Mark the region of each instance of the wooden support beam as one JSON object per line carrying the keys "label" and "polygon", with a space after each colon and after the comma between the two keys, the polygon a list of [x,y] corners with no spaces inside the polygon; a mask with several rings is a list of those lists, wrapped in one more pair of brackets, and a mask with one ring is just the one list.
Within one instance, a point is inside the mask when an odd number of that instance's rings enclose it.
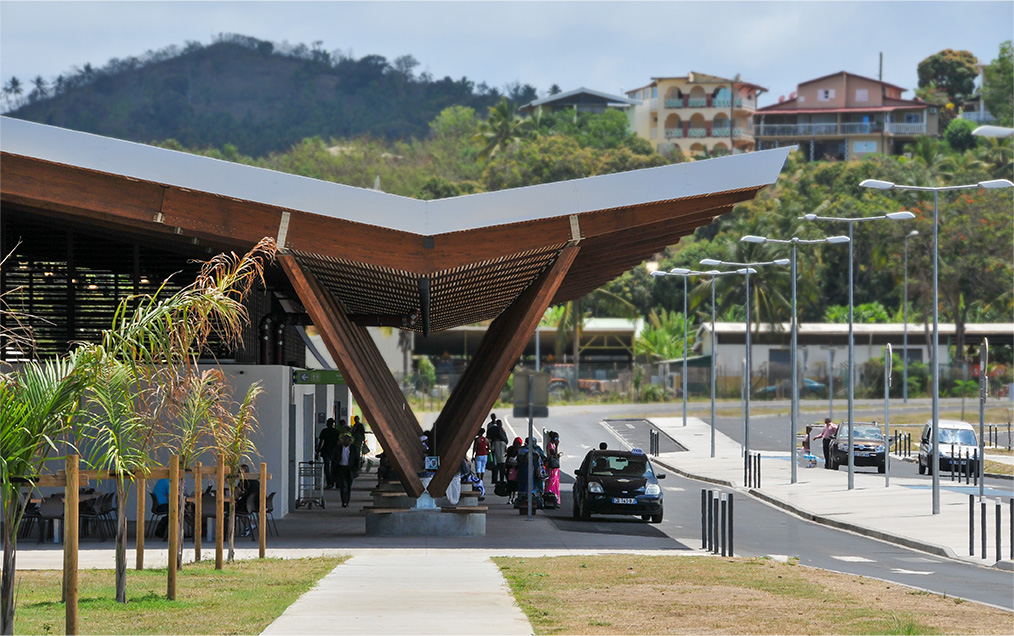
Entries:
{"label": "wooden support beam", "polygon": [[420,441],[421,429],[408,403],[366,329],[349,321],[347,314],[333,297],[293,255],[282,253],[278,258],[301,302],[317,327],[323,340],[377,436],[407,493],[417,498],[424,490],[418,474],[423,465],[423,450]]}
{"label": "wooden support beam", "polygon": [[146,489],[146,479],[143,473],[141,473],[135,477],[135,481],[137,490],[137,499],[136,534],[135,557],[136,555],[135,570],[144,570],[145,529],[146,503],[148,496]]}
{"label": "wooden support beam", "polygon": [[66,459],[66,477],[64,523],[64,553],[63,596],[65,603],[65,634],[79,634],[78,615],[78,551],[79,529],[79,487],[78,482],[79,456],[70,454]]}
{"label": "wooden support beam", "polygon": [[219,454],[216,459],[216,483],[215,538],[215,569],[220,571],[223,567],[223,538],[225,529],[224,516],[225,480],[225,463],[223,455]]}
{"label": "wooden support beam", "polygon": [[179,459],[178,455],[172,455],[170,458],[169,469],[170,474],[169,481],[170,486],[167,533],[168,531],[167,600],[176,601],[177,577],[177,563],[179,535]]}
{"label": "wooden support beam", "polygon": [[[259,558],[264,559],[266,551],[266,497],[267,467],[266,463],[261,462],[259,471],[260,477],[260,486],[258,490],[258,521],[259,543]],[[195,534],[198,534],[195,530]]]}
{"label": "wooden support beam", "polygon": [[195,465],[194,476],[195,482],[194,495],[194,540],[195,562],[201,562],[202,540],[203,520],[202,499],[203,501],[202,464],[198,461]]}
{"label": "wooden support beam", "polygon": [[443,495],[480,427],[544,313],[579,251],[579,246],[571,245],[562,249],[555,262],[544,270],[539,276],[491,325],[483,339],[478,350],[449,397],[434,426],[441,463],[428,488],[429,493],[435,497]]}

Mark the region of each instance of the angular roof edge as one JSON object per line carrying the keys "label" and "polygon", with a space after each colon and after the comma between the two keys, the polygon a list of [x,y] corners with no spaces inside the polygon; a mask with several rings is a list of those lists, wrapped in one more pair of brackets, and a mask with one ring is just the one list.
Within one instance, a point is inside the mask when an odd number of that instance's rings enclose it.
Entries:
{"label": "angular roof edge", "polygon": [[611,102],[622,105],[640,105],[641,101],[582,87],[568,91],[547,96],[543,98],[535,100],[521,107],[522,108],[528,108],[546,104],[565,99],[578,94],[585,93],[608,100]]}
{"label": "angular roof edge", "polygon": [[719,193],[761,187],[775,182],[792,147],[782,148],[619,173],[431,201],[420,200],[131,142],[0,116],[0,148],[2,152],[103,173],[336,218],[426,236]]}

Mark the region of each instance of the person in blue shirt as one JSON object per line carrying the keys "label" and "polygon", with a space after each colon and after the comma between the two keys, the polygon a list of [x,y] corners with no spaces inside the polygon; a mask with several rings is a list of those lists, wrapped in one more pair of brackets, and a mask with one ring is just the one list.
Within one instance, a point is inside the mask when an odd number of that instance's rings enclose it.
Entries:
{"label": "person in blue shirt", "polygon": [[153,493],[156,499],[156,506],[153,512],[160,513],[168,512],[168,504],[170,492],[170,486],[169,481],[166,477],[157,481],[153,489]]}

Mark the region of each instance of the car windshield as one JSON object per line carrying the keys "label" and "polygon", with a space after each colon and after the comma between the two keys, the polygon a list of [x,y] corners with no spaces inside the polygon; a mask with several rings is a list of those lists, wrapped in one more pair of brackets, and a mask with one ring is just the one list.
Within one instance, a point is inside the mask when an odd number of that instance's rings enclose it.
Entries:
{"label": "car windshield", "polygon": [[[854,438],[871,439],[883,439],[883,435],[878,426],[858,424],[857,422],[855,429]],[[839,428],[838,435],[839,439],[847,439],[849,427],[847,425],[843,425]]]}
{"label": "car windshield", "polygon": [[594,457],[590,469],[590,475],[601,476],[646,477],[650,475],[651,471],[646,458],[642,457],[614,456],[599,456]]}
{"label": "car windshield", "polygon": [[958,429],[940,428],[938,433],[941,444],[959,444],[973,446],[977,445],[976,437],[973,431],[965,429]]}

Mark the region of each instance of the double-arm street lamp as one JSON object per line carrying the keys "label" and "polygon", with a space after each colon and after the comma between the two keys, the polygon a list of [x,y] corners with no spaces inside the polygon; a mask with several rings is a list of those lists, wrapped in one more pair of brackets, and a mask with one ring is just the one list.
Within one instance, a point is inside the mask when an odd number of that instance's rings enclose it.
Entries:
{"label": "double-arm street lamp", "polygon": [[853,229],[855,223],[887,219],[892,220],[902,220],[914,218],[914,214],[907,211],[900,211],[877,216],[849,218],[839,217],[824,217],[811,213],[798,218],[802,220],[812,221],[816,220],[844,222],[849,225],[849,257],[848,261],[849,271],[848,277],[849,281],[848,362],[849,379],[848,388],[848,417],[847,421],[849,429],[848,438],[848,489],[854,489],[854,386],[855,382],[853,316],[854,306],[853,295],[854,287],[853,274],[854,270],[853,261],[854,248]]}
{"label": "double-arm street lamp", "polygon": [[908,239],[919,234],[918,230],[913,230],[904,236],[904,271],[903,316],[904,323],[903,342],[903,402],[907,404],[908,400],[908,326]]}
{"label": "double-arm street lamp", "polygon": [[748,263],[729,262],[713,259],[701,259],[700,264],[711,267],[718,266],[731,266],[739,268],[736,273],[745,275],[746,299],[746,358],[745,362],[746,386],[744,392],[744,436],[743,440],[744,460],[749,462],[749,454],[750,450],[749,439],[750,428],[749,423],[750,409],[751,377],[751,348],[750,275],[756,273],[755,267],[771,265],[778,265],[782,266],[791,264],[789,259]]}
{"label": "double-arm street lamp", "polygon": [[[932,400],[931,432],[932,454],[931,468],[932,480],[932,514],[940,514],[939,447],[939,368],[938,347],[939,343],[938,286],[938,228],[939,222],[938,201],[940,192],[971,189],[997,189],[1014,187],[1014,183],[1005,179],[988,180],[973,184],[937,187],[901,185],[890,182],[871,179],[861,181],[860,186],[881,190],[902,190],[932,192],[934,205],[932,250],[933,254],[933,294],[932,298],[933,316],[933,339],[931,353],[931,362],[933,377],[931,396]],[[852,468],[850,450],[850,481]],[[851,418],[851,389],[850,391],[850,420]],[[850,329],[850,348],[851,346],[851,327]]]}
{"label": "double-arm street lamp", "polygon": [[687,318],[688,307],[687,298],[687,279],[691,276],[701,275],[703,273],[684,268],[674,268],[667,272],[656,271],[651,273],[653,277],[679,276],[683,278],[683,311],[684,333],[683,360],[682,383],[683,411],[683,426],[687,426],[687,393],[688,389],[687,376],[688,335],[687,332],[688,325]]}
{"label": "double-arm street lamp", "polygon": [[791,293],[792,297],[790,354],[791,360],[791,404],[790,429],[788,443],[791,466],[791,483],[797,483],[796,441],[799,397],[797,362],[797,345],[798,333],[796,285],[797,281],[797,246],[826,243],[831,244],[837,244],[849,242],[849,237],[843,236],[835,236],[818,239],[802,239],[795,237],[785,240],[752,235],[742,237],[741,242],[784,244],[791,245]]}

